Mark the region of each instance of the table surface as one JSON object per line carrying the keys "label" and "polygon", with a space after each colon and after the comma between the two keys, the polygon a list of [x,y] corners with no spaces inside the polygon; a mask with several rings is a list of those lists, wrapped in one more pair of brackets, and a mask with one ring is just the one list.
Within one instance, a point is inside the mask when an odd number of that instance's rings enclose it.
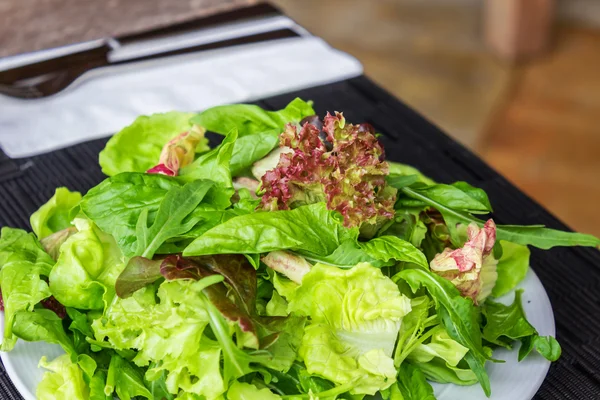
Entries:
{"label": "table surface", "polygon": [[194,19],[211,14],[257,3],[257,0],[82,0],[1,0],[0,5],[0,57],[22,53],[105,37],[136,33]]}
{"label": "table surface", "polygon": [[[381,138],[390,159],[416,166],[427,175],[440,182],[466,181],[485,190],[489,195],[495,210],[492,216],[498,224],[542,224],[555,229],[567,229],[561,222],[513,186],[473,154],[363,76],[345,81],[277,96],[257,102],[261,107],[274,110],[282,108],[295,97],[314,100],[316,112],[323,116],[326,111],[342,110],[349,121],[362,121],[370,123],[383,134]],[[600,398],[600,346],[600,302],[599,298],[600,276],[600,252],[591,248],[557,248],[547,251],[532,248],[531,265],[544,285],[552,304],[556,321],[557,337],[564,351],[558,362],[552,364],[548,376],[534,400],[579,400]],[[49,153],[24,159],[11,160],[0,152],[0,172],[3,168],[14,172],[0,174],[0,226],[28,227],[29,215],[52,195],[56,187],[63,186],[83,192],[98,184],[104,177],[97,162],[98,154],[108,139],[98,139]],[[0,365],[0,399],[19,399]]]}

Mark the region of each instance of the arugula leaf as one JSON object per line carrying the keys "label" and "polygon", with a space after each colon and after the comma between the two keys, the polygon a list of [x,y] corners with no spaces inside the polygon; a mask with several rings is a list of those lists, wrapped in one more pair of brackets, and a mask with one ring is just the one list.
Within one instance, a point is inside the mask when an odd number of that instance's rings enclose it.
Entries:
{"label": "arugula leaf", "polygon": [[152,394],[143,383],[143,375],[140,369],[134,366],[129,362],[118,355],[114,354],[111,359],[108,371],[104,392],[107,397],[116,392],[117,396],[122,400],[130,400],[138,396],[142,396],[149,400],[155,400]]}
{"label": "arugula leaf", "polygon": [[239,137],[235,144],[231,158],[231,173],[235,176],[251,166],[254,162],[263,158],[279,144],[279,136],[287,123],[297,123],[306,117],[315,114],[311,104],[297,98],[280,111],[267,111],[257,106],[244,104],[219,106],[207,109],[193,118],[192,122],[204,127],[210,131],[225,135],[236,128]]}
{"label": "arugula leaf", "polygon": [[148,216],[153,217],[156,213],[162,200],[170,189],[178,188],[182,185],[176,179],[157,174],[129,173],[122,173],[105,180],[97,186],[89,190],[82,200],[81,207],[84,214],[93,221],[103,231],[113,236],[126,257],[136,256],[136,224],[143,210],[147,209]]}
{"label": "arugula leaf", "polygon": [[471,300],[461,296],[459,291],[448,281],[426,270],[418,269],[406,269],[393,276],[395,281],[401,279],[407,282],[414,293],[421,285],[426,288],[436,304],[436,310],[450,337],[470,350],[464,358],[475,374],[486,395],[489,397],[491,392],[489,378],[484,366],[488,356],[482,347],[481,334],[477,320],[475,308]]}
{"label": "arugula leaf", "polygon": [[192,163],[182,168],[179,174],[179,179],[188,182],[199,179],[209,179],[225,187],[232,187],[232,176],[230,164],[232,156],[238,136],[237,130],[233,129],[218,147],[202,155]]}
{"label": "arugula leaf", "polygon": [[[189,121],[194,113],[172,112],[160,114],[155,114],[148,116],[140,116],[130,125],[126,127],[112,137],[100,153],[99,160],[102,171],[105,175],[112,176],[124,172],[144,172],[153,167],[158,163],[163,146],[177,135],[189,130],[191,126]],[[196,152],[200,153],[208,150],[208,142],[205,138],[196,148]]]}
{"label": "arugula leaf", "polygon": [[492,292],[493,297],[499,297],[510,292],[524,279],[529,268],[530,251],[526,246],[512,243],[502,240],[501,245],[503,251],[496,268],[498,274],[498,278]]}
{"label": "arugula leaf", "polygon": [[197,222],[196,218],[186,219],[196,208],[202,202],[208,191],[213,187],[214,182],[206,180],[197,180],[188,183],[180,188],[174,188],[168,191],[162,201],[153,221],[152,225],[148,226],[148,210],[147,208],[142,211],[136,225],[136,231],[137,245],[136,254],[147,258],[151,258],[162,243],[171,238],[189,231]]}
{"label": "arugula leaf", "polygon": [[519,339],[522,343],[519,353],[519,361],[526,357],[534,348],[542,355],[550,361],[555,361],[560,357],[561,349],[557,341],[552,337],[540,337],[537,331],[527,320],[521,302],[522,290],[515,291],[515,298],[513,303],[507,306],[500,303],[494,302],[488,300],[483,307],[483,314],[486,318],[486,323],[483,329],[483,338],[489,342],[503,347],[512,348],[511,342]]}
{"label": "arugula leaf", "polygon": [[52,311],[44,309],[37,309],[33,311],[20,311],[15,314],[13,325],[13,334],[26,341],[32,342],[43,341],[60,345],[70,356],[74,363],[77,359],[77,353],[73,345],[72,341],[67,335],[64,330],[61,319]]}
{"label": "arugula leaf", "polygon": [[421,370],[407,363],[403,363],[398,370],[398,380],[395,386],[392,386],[391,392],[392,390],[391,398],[393,399],[398,397],[395,392],[399,392],[402,400],[435,400],[433,389],[426,379],[425,376]]}
{"label": "arugula leaf", "polygon": [[[554,230],[540,225],[525,226],[509,225],[497,225],[497,240],[504,240],[523,245],[531,245],[543,249],[549,249],[555,246],[600,246],[600,240],[592,235]],[[456,224],[460,223],[468,225],[471,221],[482,227],[486,222],[472,216],[463,208],[456,208],[462,203],[461,207],[466,205],[465,199],[461,196],[462,200],[440,197],[443,192],[439,191],[436,197],[430,197],[432,192],[417,188],[409,187],[403,187],[398,189],[407,196],[435,209],[441,213],[452,235],[453,244],[460,245],[456,230]],[[450,195],[457,192],[445,192]],[[460,190],[465,196],[470,197]]]}
{"label": "arugula leaf", "polygon": [[4,307],[4,315],[5,321],[4,336],[1,347],[1,351],[10,351],[14,346],[17,339],[12,331],[16,313],[26,310],[32,311],[35,305],[51,295],[48,285],[42,277],[47,277],[50,273],[54,262],[51,258],[43,249],[33,234],[29,234],[22,230],[3,226],[0,237],[0,285]]}
{"label": "arugula leaf", "polygon": [[30,224],[32,229],[38,238],[40,240],[57,232],[72,226],[71,221],[71,210],[78,205],[82,197],[79,192],[72,192],[64,187],[60,187],[55,190],[55,193],[51,199],[30,216]]}
{"label": "arugula leaf", "polygon": [[82,211],[104,231],[113,235],[126,258],[144,254],[148,256],[154,253],[166,239],[185,233],[202,219],[202,212],[223,209],[230,205],[229,198],[233,189],[227,189],[208,181],[197,181],[184,184],[173,178],[155,174],[123,173],[107,179],[86,194],[81,203]]}

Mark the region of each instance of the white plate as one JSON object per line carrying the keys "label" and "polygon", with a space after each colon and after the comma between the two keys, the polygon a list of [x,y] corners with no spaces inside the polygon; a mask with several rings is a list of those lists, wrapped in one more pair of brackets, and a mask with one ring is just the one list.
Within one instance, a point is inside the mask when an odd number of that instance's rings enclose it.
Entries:
{"label": "white plate", "polygon": [[[550,363],[536,353],[519,363],[517,361],[517,350],[509,351],[501,349],[494,351],[494,358],[505,360],[505,363],[489,363],[486,366],[490,377],[492,392],[491,400],[530,400],[540,387],[549,369]],[[0,355],[10,378],[25,400],[35,400],[35,389],[45,371],[37,367],[40,358],[45,355],[49,360],[63,353],[62,349],[58,346],[40,342],[32,343],[19,340],[13,351]],[[555,335],[554,317],[549,299],[540,281],[531,269],[519,287],[525,290],[522,297],[523,306],[529,320],[541,335]],[[438,400],[468,400],[485,399],[485,395],[479,385],[465,387],[448,384],[434,384],[435,393]],[[514,295],[510,294],[498,300],[508,305],[513,301]],[[2,314],[0,320],[0,328],[3,332],[4,319]]]}

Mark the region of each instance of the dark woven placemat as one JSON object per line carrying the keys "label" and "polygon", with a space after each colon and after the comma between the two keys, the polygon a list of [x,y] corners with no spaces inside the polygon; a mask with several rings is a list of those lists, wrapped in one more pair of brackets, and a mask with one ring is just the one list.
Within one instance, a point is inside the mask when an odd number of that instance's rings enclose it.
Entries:
{"label": "dark woven placemat", "polygon": [[[318,113],[323,116],[326,111],[342,111],[350,122],[369,122],[384,135],[383,140],[389,159],[414,165],[436,180],[442,182],[464,180],[487,191],[495,211],[492,215],[498,224],[541,224],[558,229],[568,229],[566,226],[504,179],[477,157],[365,77],[360,77],[334,84],[312,88],[259,101],[258,105],[270,109],[280,109],[296,96],[313,100]],[[543,283],[553,305],[557,328],[557,337],[564,349],[560,360],[552,365],[548,377],[534,399],[565,399],[569,400],[600,399],[600,251],[588,248],[558,248],[548,251],[532,250],[532,266]],[[26,159],[10,160],[0,154],[0,226],[28,227],[29,216],[52,195],[56,187],[63,186],[84,192],[104,179],[97,162],[98,152],[103,148],[106,138],[81,144],[47,154]],[[0,373],[0,399],[12,399],[20,398],[3,369]]]}

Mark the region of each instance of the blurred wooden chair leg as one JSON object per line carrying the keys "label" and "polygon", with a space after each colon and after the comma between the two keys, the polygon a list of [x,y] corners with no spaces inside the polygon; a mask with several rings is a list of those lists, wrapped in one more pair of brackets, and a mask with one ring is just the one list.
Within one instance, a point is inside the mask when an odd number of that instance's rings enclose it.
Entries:
{"label": "blurred wooden chair leg", "polygon": [[540,54],[548,48],[550,43],[552,25],[554,18],[555,0],[485,0],[484,21],[484,31],[486,43],[495,54],[501,58],[510,61],[515,61],[532,57]]}

